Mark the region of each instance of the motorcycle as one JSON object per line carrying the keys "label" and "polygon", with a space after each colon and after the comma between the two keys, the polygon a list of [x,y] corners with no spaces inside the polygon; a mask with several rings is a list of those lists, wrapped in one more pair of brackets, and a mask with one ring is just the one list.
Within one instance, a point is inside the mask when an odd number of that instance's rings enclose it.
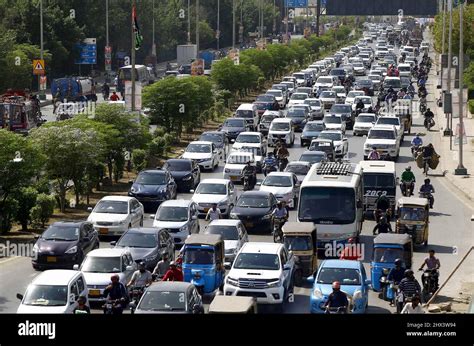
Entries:
{"label": "motorcycle", "polygon": [[251,174],[244,174],[242,175],[243,185],[243,190],[246,191],[253,190],[253,189],[255,185],[254,180],[256,180],[251,178],[253,178]]}
{"label": "motorcycle", "polygon": [[411,302],[414,296],[407,296],[398,288],[397,292],[396,301],[396,309],[397,314],[400,314],[406,304]]}
{"label": "motorcycle", "polygon": [[288,159],[286,158],[281,158],[283,159],[279,159],[279,171],[282,172],[284,171],[288,163]]}
{"label": "motorcycle", "polygon": [[430,204],[430,208],[432,209],[434,204],[434,197],[431,193],[425,192],[421,192],[420,190],[419,196],[420,198],[424,198],[428,199],[428,200]]}
{"label": "motorcycle", "polygon": [[277,165],[269,165],[265,164],[262,170],[263,170],[264,177],[265,176],[269,175],[268,174],[272,172],[276,172],[278,169],[277,170]]}
{"label": "motorcycle", "polygon": [[131,291],[130,294],[130,301],[134,303],[136,307],[138,304],[144,292],[145,288],[144,286],[134,286]]}
{"label": "motorcycle", "polygon": [[411,197],[413,195],[414,183],[413,181],[403,181],[400,185],[403,196],[407,197]]}
{"label": "motorcycle", "polygon": [[436,269],[427,269],[423,272],[422,277],[423,288],[422,290],[423,300],[426,301],[430,298],[431,295],[435,293],[438,288],[437,285],[436,281],[437,271]]}
{"label": "motorcycle", "polygon": [[327,307],[326,310],[326,314],[346,314],[347,312],[347,307],[345,306],[341,306],[343,307]]}
{"label": "motorcycle", "polygon": [[417,157],[420,152],[421,154],[422,149],[422,145],[421,144],[419,145],[412,145],[411,148],[411,152],[413,156],[414,159],[416,159],[416,157]]}
{"label": "motorcycle", "polygon": [[278,243],[282,242],[283,238],[283,234],[282,229],[283,224],[287,221],[287,218],[281,217],[276,217],[274,218],[273,237],[273,241],[276,243]]}
{"label": "motorcycle", "polygon": [[[435,124],[435,122],[433,118],[431,117],[427,118],[426,118],[424,122],[424,125],[427,130],[430,131],[430,130]],[[421,108],[421,105],[420,106]],[[425,106],[426,108],[426,105]],[[426,112],[426,109],[425,110]]]}
{"label": "motorcycle", "polygon": [[107,300],[105,304],[103,305],[104,313],[105,314],[121,314],[123,310],[124,300],[125,299],[119,299],[115,300]]}

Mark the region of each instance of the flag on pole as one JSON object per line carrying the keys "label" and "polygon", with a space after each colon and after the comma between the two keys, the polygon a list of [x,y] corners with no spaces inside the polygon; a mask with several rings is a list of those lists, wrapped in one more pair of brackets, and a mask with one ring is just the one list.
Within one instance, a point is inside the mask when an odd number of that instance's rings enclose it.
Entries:
{"label": "flag on pole", "polygon": [[135,6],[133,6],[132,11],[133,28],[135,35],[135,50],[139,50],[142,44],[143,40],[143,36],[141,35],[137,19],[136,10]]}

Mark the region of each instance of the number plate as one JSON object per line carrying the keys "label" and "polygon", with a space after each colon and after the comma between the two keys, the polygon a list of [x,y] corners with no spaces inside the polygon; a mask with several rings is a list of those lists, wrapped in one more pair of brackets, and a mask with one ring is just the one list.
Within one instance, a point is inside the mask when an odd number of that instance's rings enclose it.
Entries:
{"label": "number plate", "polygon": [[234,181],[239,181],[242,179],[238,176],[231,176],[231,180]]}
{"label": "number plate", "polygon": [[99,234],[108,234],[108,228],[99,228]]}
{"label": "number plate", "polygon": [[98,289],[90,289],[89,291],[89,295],[92,296],[100,296],[100,290]]}
{"label": "number plate", "polygon": [[47,256],[47,262],[57,262],[57,258],[53,256]]}

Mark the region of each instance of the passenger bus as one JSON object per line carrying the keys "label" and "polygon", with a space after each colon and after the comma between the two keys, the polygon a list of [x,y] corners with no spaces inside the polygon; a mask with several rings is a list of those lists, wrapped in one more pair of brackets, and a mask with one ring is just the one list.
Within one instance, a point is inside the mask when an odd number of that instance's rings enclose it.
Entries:
{"label": "passenger bus", "polygon": [[[117,91],[123,94],[125,89],[125,81],[131,81],[131,73],[132,65],[127,65],[129,66],[124,66],[119,69],[117,84]],[[147,67],[143,65],[135,65],[135,81],[140,83],[144,86],[149,84],[153,81],[149,71]]]}
{"label": "passenger bus", "polygon": [[347,243],[350,238],[358,238],[362,230],[363,218],[363,190],[362,169],[359,164],[340,162],[321,162],[313,165],[301,184],[298,211],[298,222],[312,222],[317,225],[318,249],[324,249],[327,243],[331,243],[335,245]]}
{"label": "passenger bus", "polygon": [[395,163],[391,161],[378,161],[371,160],[367,161],[359,161],[363,171],[364,197],[364,211],[366,214],[371,216],[376,208],[377,199],[381,196],[385,196],[390,200],[392,215],[394,214],[396,200],[397,182]]}

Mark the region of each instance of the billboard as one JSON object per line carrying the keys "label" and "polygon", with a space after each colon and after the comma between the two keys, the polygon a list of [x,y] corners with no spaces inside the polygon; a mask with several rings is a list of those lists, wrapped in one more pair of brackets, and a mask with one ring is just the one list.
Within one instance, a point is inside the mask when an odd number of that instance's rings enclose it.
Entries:
{"label": "billboard", "polygon": [[383,0],[328,0],[326,6],[326,15],[344,15],[348,16],[359,15],[368,15],[372,16],[389,15],[398,15],[400,9],[403,10],[403,15],[414,16],[419,16],[426,17],[435,16],[438,12],[438,0],[425,0],[421,1],[405,0],[393,0],[389,1]]}

